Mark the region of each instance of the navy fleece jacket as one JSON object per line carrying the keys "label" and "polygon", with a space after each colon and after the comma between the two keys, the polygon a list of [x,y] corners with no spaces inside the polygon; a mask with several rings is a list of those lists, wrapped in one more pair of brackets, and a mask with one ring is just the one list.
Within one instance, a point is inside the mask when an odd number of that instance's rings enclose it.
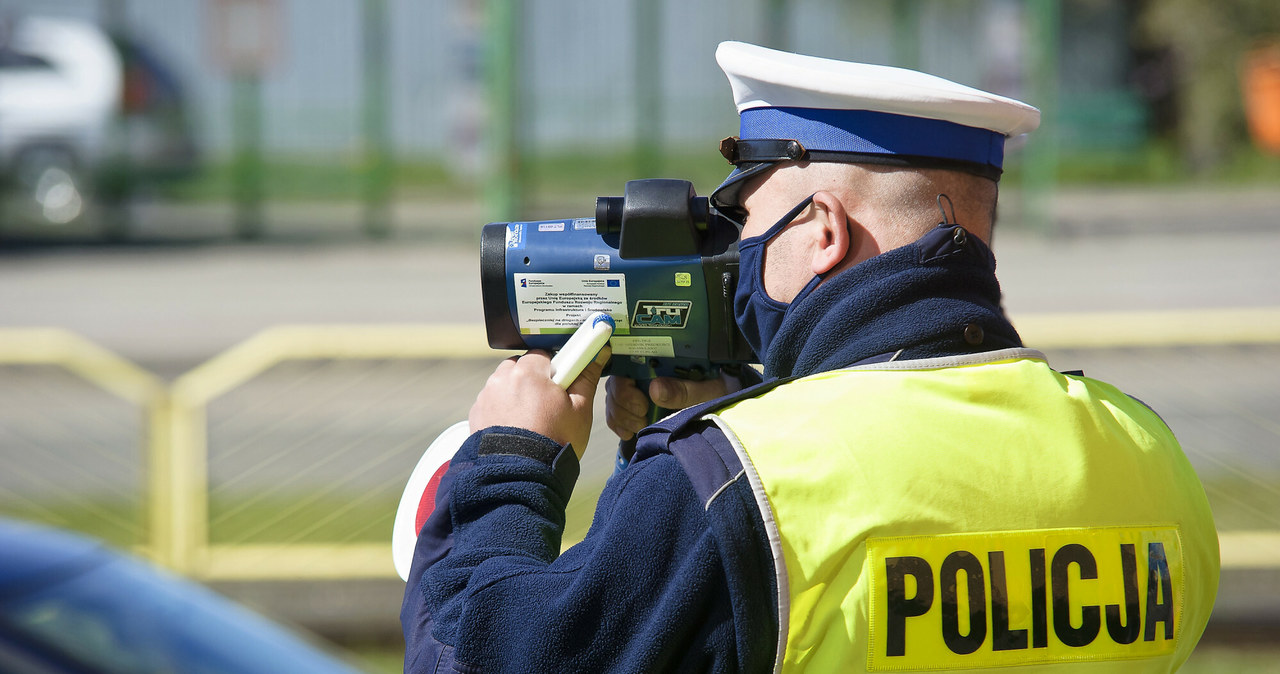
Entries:
{"label": "navy fleece jacket", "polygon": [[457,454],[436,495],[439,506],[420,533],[401,616],[407,644],[405,671],[565,672],[754,671],[771,667],[776,626],[770,613],[772,567],[746,578],[728,576],[726,559],[741,555],[736,549],[762,535],[750,518],[750,492],[720,499],[711,510],[698,497],[679,463],[668,453],[640,457],[604,489],[586,540],[559,555],[565,508],[578,470],[575,453],[541,436],[520,429],[494,428],[472,435]]}
{"label": "navy fleece jacket", "polygon": [[[716,428],[699,421],[703,408],[690,409],[641,432],[632,464],[605,487],[585,541],[560,554],[565,508],[579,471],[575,454],[544,437],[519,429],[495,427],[473,434],[456,455],[437,492],[437,507],[420,533],[401,615],[406,641],[405,672],[549,672],[768,671],[774,664],[778,630],[776,585],[772,557],[756,503],[731,444]],[[992,254],[980,241],[940,226],[913,244],[868,260],[827,282],[790,310],[764,364],[772,382],[867,361],[978,352],[1021,345],[1017,334],[1001,313]]]}

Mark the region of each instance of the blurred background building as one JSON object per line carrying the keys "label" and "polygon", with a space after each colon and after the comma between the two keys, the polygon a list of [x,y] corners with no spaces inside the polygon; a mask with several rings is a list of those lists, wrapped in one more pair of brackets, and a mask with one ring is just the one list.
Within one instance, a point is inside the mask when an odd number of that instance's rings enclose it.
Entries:
{"label": "blurred background building", "polygon": [[[996,247],[1008,310],[1030,345],[1045,347],[1055,365],[1111,380],[1164,414],[1200,471],[1223,532],[1224,588],[1200,671],[1266,667],[1230,648],[1280,639],[1280,336],[1280,40],[1280,5],[1271,0],[950,0],[544,1],[492,0],[0,0],[0,513],[92,534],[334,639],[396,648],[399,583],[390,568],[388,528],[403,482],[431,438],[465,413],[497,357],[484,344],[474,249],[483,222],[590,215],[596,195],[619,194],[628,178],[689,178],[705,196],[729,170],[715,144],[738,129],[731,96],[713,57],[716,44],[731,38],[823,56],[916,68],[1035,104],[1044,111],[1042,129],[1009,145]],[[609,431],[597,423],[565,541],[581,536],[612,460]]]}

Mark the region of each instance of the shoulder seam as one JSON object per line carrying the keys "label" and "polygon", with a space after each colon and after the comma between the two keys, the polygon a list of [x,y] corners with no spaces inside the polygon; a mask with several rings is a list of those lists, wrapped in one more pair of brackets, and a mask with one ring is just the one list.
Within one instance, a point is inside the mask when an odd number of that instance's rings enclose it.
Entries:
{"label": "shoulder seam", "polygon": [[763,485],[739,439],[725,420],[713,412],[703,417],[719,427],[737,455],[742,466],[742,472],[749,481],[757,509],[761,517],[773,561],[777,585],[777,605],[779,633],[777,637],[775,661],[773,671],[781,672],[789,633],[790,603],[788,574],[779,530],[773,518],[773,512]]}
{"label": "shoulder seam", "polygon": [[708,499],[704,505],[704,510],[709,510],[714,501],[731,486],[746,474],[746,469],[744,468],[718,488]]}

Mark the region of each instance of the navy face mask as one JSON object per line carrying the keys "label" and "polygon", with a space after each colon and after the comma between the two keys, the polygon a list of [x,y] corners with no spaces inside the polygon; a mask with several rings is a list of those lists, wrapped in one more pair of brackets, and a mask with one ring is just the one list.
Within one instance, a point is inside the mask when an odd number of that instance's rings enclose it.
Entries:
{"label": "navy face mask", "polygon": [[739,277],[734,298],[734,308],[736,321],[744,336],[762,363],[769,345],[778,331],[789,307],[811,293],[822,280],[817,275],[800,291],[790,304],[778,301],[768,296],[763,282],[763,259],[767,243],[784,229],[812,203],[813,194],[796,206],[765,232],[760,235],[740,240],[738,245],[739,257]]}

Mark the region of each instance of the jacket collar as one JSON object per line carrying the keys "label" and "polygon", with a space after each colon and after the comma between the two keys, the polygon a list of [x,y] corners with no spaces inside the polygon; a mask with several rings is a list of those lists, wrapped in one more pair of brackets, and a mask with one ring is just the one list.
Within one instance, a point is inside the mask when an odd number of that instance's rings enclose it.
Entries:
{"label": "jacket collar", "polygon": [[837,369],[878,357],[919,358],[959,355],[1022,346],[1021,339],[1000,306],[1000,287],[995,275],[995,257],[984,243],[956,225],[940,225],[912,244],[873,257],[824,282],[815,291],[790,307],[764,359],[766,378],[800,376]]}

